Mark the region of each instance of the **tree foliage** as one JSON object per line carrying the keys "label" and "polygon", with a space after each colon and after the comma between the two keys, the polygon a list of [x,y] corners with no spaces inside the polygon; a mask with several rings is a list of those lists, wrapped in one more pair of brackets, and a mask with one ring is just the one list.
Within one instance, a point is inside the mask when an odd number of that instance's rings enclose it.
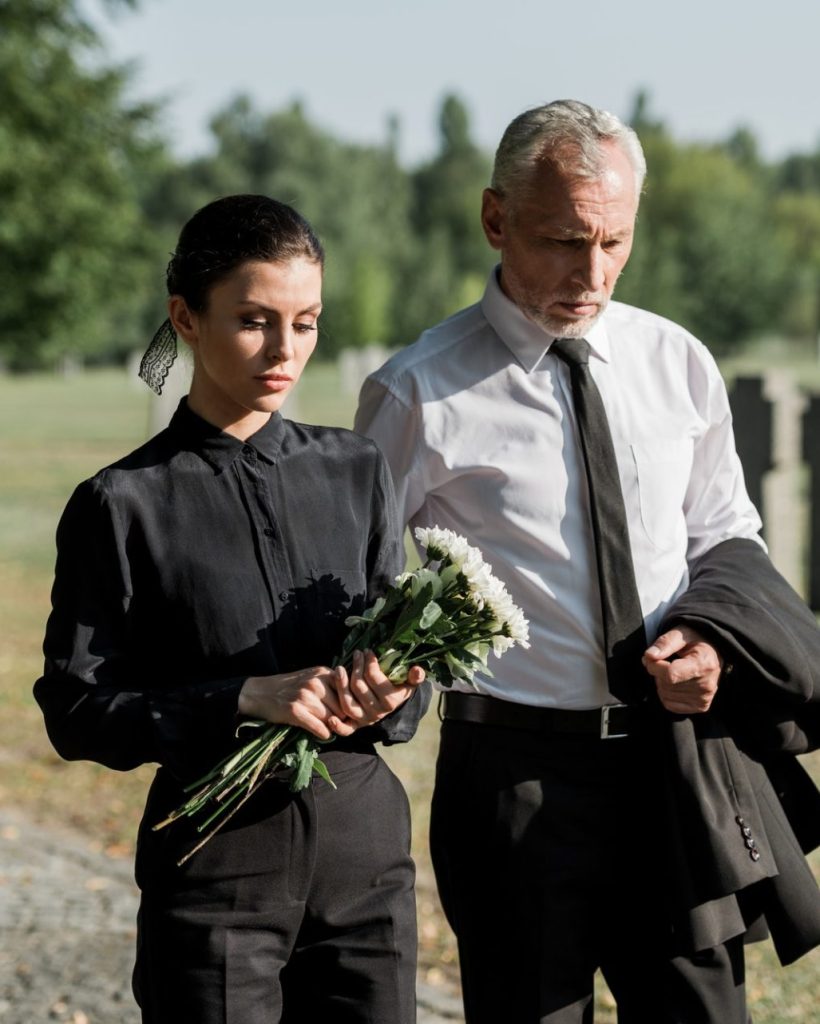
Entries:
{"label": "tree foliage", "polygon": [[135,185],[136,170],[152,149],[143,134],[151,119],[151,110],[128,107],[121,99],[127,75],[119,68],[94,68],[96,37],[68,0],[3,0],[0,7],[0,189],[5,213],[0,224],[0,276],[5,283],[0,295],[0,355],[13,366],[34,367],[69,352],[94,353],[132,343],[121,326],[138,313],[146,283],[146,228]]}
{"label": "tree foliage", "polygon": [[[236,192],[263,192],[289,202],[306,215],[322,238],[328,254],[321,354],[332,355],[345,346],[406,344],[426,327],[478,298],[495,257],[480,227],[480,195],[490,176],[490,157],[472,139],[468,108],[455,94],[443,97],[438,116],[439,140],[436,154],[416,168],[404,168],[397,159],[401,127],[392,117],[379,145],[357,145],[314,123],[299,102],[279,111],[262,111],[240,95],[215,112],[211,123],[212,151],[189,161],[174,158],[158,136],[156,107],[135,107],[126,101],[127,70],[107,66],[101,45],[72,0],[0,0],[0,187],[5,209],[0,225],[0,360],[18,369],[52,364],[63,354],[111,359],[145,343],[164,313],[164,269],[181,225],[198,208],[215,197]],[[618,287],[618,297],[680,321],[715,349],[725,351],[760,333],[775,331],[797,337],[815,336],[820,328],[820,150],[767,165],[752,131],[743,125],[721,144],[679,144],[652,113],[646,92],[637,95],[631,119],[646,149],[649,171],[632,258]]]}
{"label": "tree foliage", "polygon": [[773,224],[774,204],[765,182],[732,157],[727,148],[696,145],[677,146],[663,131],[655,131],[643,138],[650,174],[640,209],[635,247],[618,297],[681,322],[718,351],[724,351],[777,319],[782,300],[786,253],[774,243],[767,225]]}

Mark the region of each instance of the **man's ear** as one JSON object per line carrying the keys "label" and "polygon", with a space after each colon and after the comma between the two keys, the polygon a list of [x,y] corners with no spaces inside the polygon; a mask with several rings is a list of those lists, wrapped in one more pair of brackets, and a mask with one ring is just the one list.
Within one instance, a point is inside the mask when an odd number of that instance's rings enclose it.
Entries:
{"label": "man's ear", "polygon": [[504,222],[505,218],[504,199],[495,189],[489,187],[484,190],[482,198],[481,220],[483,229],[488,242],[492,248],[497,250],[501,249],[504,241]]}
{"label": "man's ear", "polygon": [[198,318],[189,308],[184,298],[180,295],[172,295],[168,301],[168,308],[169,318],[178,335],[192,348],[196,348],[198,337]]}

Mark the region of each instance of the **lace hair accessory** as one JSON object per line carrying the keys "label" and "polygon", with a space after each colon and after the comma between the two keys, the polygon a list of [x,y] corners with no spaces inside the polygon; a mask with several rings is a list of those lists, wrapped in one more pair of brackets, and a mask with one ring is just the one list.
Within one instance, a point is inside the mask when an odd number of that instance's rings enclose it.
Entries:
{"label": "lace hair accessory", "polygon": [[142,358],[139,368],[138,375],[157,395],[161,394],[163,386],[177,355],[177,334],[169,319],[166,319],[157,330]]}

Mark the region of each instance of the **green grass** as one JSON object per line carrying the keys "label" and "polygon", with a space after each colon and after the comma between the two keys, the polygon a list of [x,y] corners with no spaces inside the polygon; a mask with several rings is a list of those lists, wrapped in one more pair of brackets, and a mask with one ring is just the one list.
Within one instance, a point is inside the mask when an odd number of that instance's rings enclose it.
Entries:
{"label": "green grass", "polygon": [[[99,371],[65,379],[48,376],[0,379],[0,620],[3,624],[0,665],[0,800],[52,825],[68,825],[82,830],[93,844],[114,856],[129,857],[151,769],[122,774],[84,763],[65,764],[51,751],[30,689],[41,668],[40,643],[47,613],[54,554],[54,531],[59,514],[76,483],[145,440],[151,395],[116,371]],[[386,758],[409,790],[414,818],[414,849],[419,871],[418,896],[422,971],[429,982],[457,986],[457,960],[454,940],[440,912],[426,845],[428,811],[438,739],[438,718],[431,712],[412,744],[387,749]],[[768,942],[750,949],[748,986],[756,1024],[817,1024],[820,1018],[815,1007],[819,960],[817,951],[785,972],[779,969]],[[333,366],[314,363],[300,385],[295,419],[350,426],[357,396],[342,393]],[[615,1024],[611,998],[602,985],[598,1000],[598,1024]],[[820,761],[815,754],[807,762],[820,778]]]}

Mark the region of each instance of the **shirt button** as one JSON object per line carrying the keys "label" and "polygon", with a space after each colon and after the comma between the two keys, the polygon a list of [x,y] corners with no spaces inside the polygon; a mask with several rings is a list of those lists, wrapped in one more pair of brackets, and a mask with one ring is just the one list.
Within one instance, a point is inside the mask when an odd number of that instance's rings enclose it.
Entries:
{"label": "shirt button", "polygon": [[252,461],[255,460],[256,454],[255,450],[252,446],[245,444],[242,448],[242,455]]}
{"label": "shirt button", "polygon": [[287,600],[289,596],[289,592],[287,591],[283,591],[279,593],[279,597],[281,601],[283,601]]}
{"label": "shirt button", "polygon": [[270,527],[265,527],[263,532],[266,537],[274,537],[275,533],[274,529]]}

